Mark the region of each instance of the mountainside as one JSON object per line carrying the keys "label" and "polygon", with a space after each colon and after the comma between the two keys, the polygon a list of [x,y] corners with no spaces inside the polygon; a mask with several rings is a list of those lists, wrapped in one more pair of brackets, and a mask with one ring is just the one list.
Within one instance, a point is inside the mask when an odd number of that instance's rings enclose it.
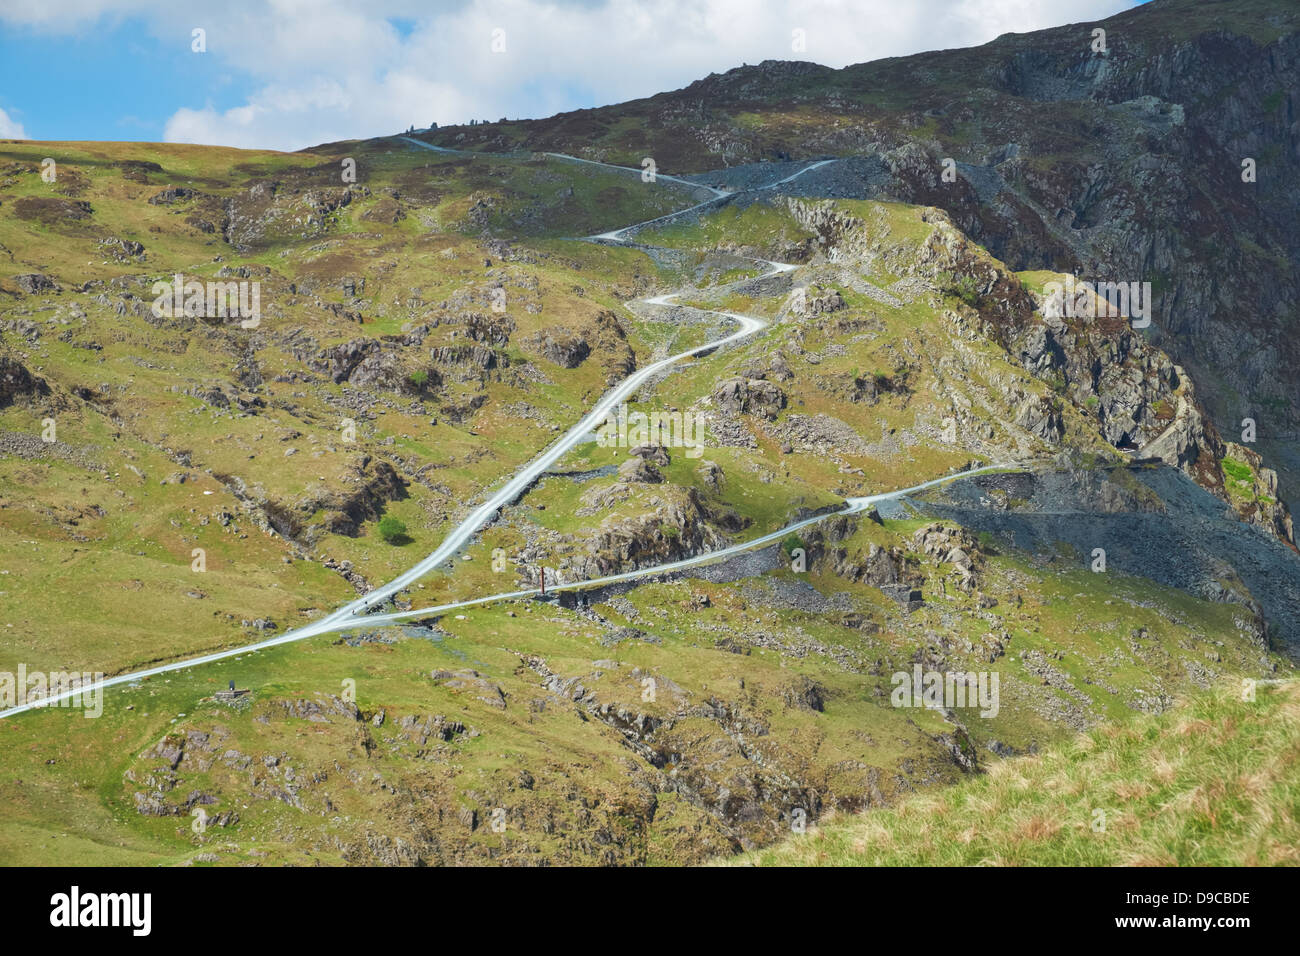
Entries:
{"label": "mountainside", "polygon": [[[1292,371],[1300,359],[1295,333],[1300,247],[1300,103],[1300,10],[1289,0],[1155,0],[1097,24],[1078,24],[998,39],[979,48],[938,51],[833,70],[810,63],[773,61],[742,67],[648,99],[537,120],[440,130],[433,141],[475,148],[556,150],[633,165],[650,155],[664,171],[701,170],[745,163],[834,156],[847,158],[823,195],[892,199],[944,208],[963,231],[1015,270],[1050,269],[1097,281],[1150,281],[1155,296],[1150,337],[1189,371],[1223,436],[1238,442],[1244,417],[1254,419],[1264,457],[1278,470],[1284,498],[1300,491],[1300,391]],[[942,182],[943,159],[955,160],[956,181]],[[1255,161],[1255,182],[1242,182],[1242,162]],[[1093,51],[1095,26],[1105,29],[1105,52]]]}
{"label": "mountainside", "polygon": [[[1300,554],[1269,444],[1283,413],[1261,414],[1258,445],[1210,419],[1233,374],[1295,388],[1289,367],[1241,359],[1210,375],[1216,352],[1175,328],[1193,312],[1213,334],[1274,335],[1266,309],[1236,323],[1210,306],[1208,270],[1157,270],[1197,247],[1185,190],[1210,190],[1210,160],[1170,152],[1190,178],[1133,179],[1149,152],[1185,137],[1198,105],[1133,102],[1123,83],[1205,80],[1212,15],[1160,2],[1107,23],[1111,59],[1093,59],[1084,27],[835,72],[801,63],[743,68],[646,101],[535,122],[451,128],[283,153],[158,144],[0,142],[0,698],[14,673],[107,675],[99,714],[0,700],[0,861],[195,864],[684,864],[768,846],[824,814],[879,809],[1171,706],[1218,683],[1291,678],[1300,659]],[[1132,255],[1156,242],[1145,269],[1112,274],[1159,285],[1153,324],[1071,285],[1098,272],[1084,252]],[[1285,73],[1290,13],[1248,2],[1260,15],[1224,44],[1267,44]],[[1250,249],[1212,242],[1260,269],[1289,226],[1279,198]],[[953,699],[898,698],[913,676],[953,683]],[[1250,860],[1277,862],[1291,823],[1279,815]],[[1240,195],[1202,220],[1242,236]],[[1161,30],[1188,48],[1176,69],[1147,44]],[[1103,120],[1127,124],[1111,139],[1087,133]],[[943,155],[959,159],[954,183],[938,178]],[[642,177],[643,155],[673,176]]]}
{"label": "mountainside", "polygon": [[1197,695],[1168,713],[1082,735],[1041,755],[999,764],[988,775],[936,794],[911,798],[895,809],[833,820],[773,847],[735,858],[732,865],[1172,866],[1270,866],[1299,864],[1300,824],[1297,820],[1296,735],[1300,727],[1300,690],[1293,681],[1261,688],[1246,702],[1239,687],[1227,686]]}

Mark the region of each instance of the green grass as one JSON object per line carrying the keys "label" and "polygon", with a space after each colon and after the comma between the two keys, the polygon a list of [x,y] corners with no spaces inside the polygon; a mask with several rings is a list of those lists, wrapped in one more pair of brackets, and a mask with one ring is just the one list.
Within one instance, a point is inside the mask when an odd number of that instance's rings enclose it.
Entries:
{"label": "green grass", "polygon": [[733,865],[1030,866],[1233,866],[1300,865],[1300,685],[1293,681],[1256,687],[1254,701],[1243,700],[1243,684],[1229,681],[1212,692],[1198,694],[1160,716],[1101,726],[1040,754],[996,762],[987,773],[940,792],[907,798],[896,807],[828,820],[773,847],[729,860]]}
{"label": "green grass", "polygon": [[1224,473],[1235,480],[1245,482],[1254,482],[1254,472],[1247,463],[1225,456],[1221,462]]}

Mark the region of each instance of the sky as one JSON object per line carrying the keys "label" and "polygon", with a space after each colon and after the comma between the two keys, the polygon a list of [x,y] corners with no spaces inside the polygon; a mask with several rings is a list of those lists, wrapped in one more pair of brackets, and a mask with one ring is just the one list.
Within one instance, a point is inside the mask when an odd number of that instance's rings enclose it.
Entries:
{"label": "sky", "polygon": [[327,142],[392,134],[409,126],[549,116],[561,111],[605,105],[682,87],[706,75],[768,59],[809,60],[832,67],[924,51],[978,45],[1007,32],[1025,32],[1073,22],[1090,23],[1136,5],[1135,0],[423,0],[0,0],[0,139],[161,141],[291,150]]}

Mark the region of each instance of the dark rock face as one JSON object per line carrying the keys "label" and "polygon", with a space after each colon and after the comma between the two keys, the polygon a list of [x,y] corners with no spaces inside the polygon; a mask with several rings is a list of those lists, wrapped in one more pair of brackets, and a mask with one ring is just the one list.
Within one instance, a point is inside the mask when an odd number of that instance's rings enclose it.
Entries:
{"label": "dark rock face", "polygon": [[528,341],[529,346],[548,360],[564,368],[577,368],[591,353],[591,347],[583,337],[568,329],[554,328],[540,331]]}
{"label": "dark rock face", "polygon": [[[941,492],[927,493],[922,511],[972,530],[992,532],[1026,552],[1048,554],[1059,552],[1060,542],[1068,543],[1086,566],[1095,547],[1106,551],[1107,573],[1125,573],[1144,577],[1212,600],[1239,604],[1238,628],[1263,646],[1267,637],[1281,650],[1300,660],[1300,554],[1277,539],[1269,530],[1237,520],[1222,502],[1191,481],[1186,475],[1167,466],[1133,469],[1131,483],[1119,473],[1071,472],[972,477],[958,480]],[[1012,510],[987,507],[988,497],[1007,493],[1019,500]]]}
{"label": "dark rock face", "polygon": [[[1282,487],[1274,472],[1256,463],[1252,469],[1265,480],[1261,494],[1247,498],[1228,494],[1221,465],[1226,445],[1201,405],[1191,377],[1104,302],[1090,313],[1068,315],[1060,291],[1046,296],[1030,291],[962,234],[941,211],[926,213],[934,228],[916,256],[914,268],[930,282],[943,282],[945,277],[960,276],[974,293],[974,320],[952,312],[953,321],[1000,344],[1012,359],[1052,387],[1060,397],[1027,395],[1016,387],[1008,395],[1016,424],[1055,447],[1065,436],[1064,398],[1095,425],[1097,434],[1118,449],[1171,464],[1226,501],[1247,520],[1275,530],[1284,542],[1293,542],[1289,509],[1275,492]],[[836,247],[844,258],[868,254],[865,223],[828,203],[791,200],[788,205],[801,223],[817,234],[819,245]]]}
{"label": "dark rock face", "polygon": [[362,362],[379,353],[380,344],[372,340],[354,340],[322,350],[310,365],[314,370],[326,374],[334,383],[339,384],[348,381],[353,373]]}
{"label": "dark rock face", "polygon": [[[271,500],[252,500],[242,479],[234,476],[218,476],[242,499],[251,504],[265,516],[265,524],[285,537],[310,547],[323,531],[354,537],[359,535],[364,524],[382,517],[388,501],[406,499],[407,483],[388,462],[364,456],[353,464],[351,471],[355,480],[347,482],[346,489],[311,494],[293,503]],[[366,581],[358,575],[353,579],[349,562],[334,567],[362,591]],[[326,514],[321,525],[308,525],[308,519],[319,510]]]}
{"label": "dark rock face", "polygon": [[1059,444],[1064,433],[1064,426],[1062,421],[1060,406],[1044,396],[1028,397],[1021,406],[1016,415],[1015,422],[1026,430],[1052,445]]}
{"label": "dark rock face", "polygon": [[0,355],[0,409],[10,406],[19,400],[29,400],[35,398],[47,398],[51,393],[49,386],[42,378],[35,376],[19,362],[6,356]]}
{"label": "dark rock face", "polygon": [[593,356],[599,359],[604,370],[607,385],[623,379],[636,369],[635,355],[627,342],[625,333],[615,314],[607,309],[603,311],[573,327],[556,327],[543,329],[529,337],[525,344],[528,349],[562,368],[576,368]]}
{"label": "dark rock face", "polygon": [[921,606],[923,600],[920,588],[925,580],[917,568],[915,560],[908,558],[904,551],[898,548],[884,549],[872,542],[866,554],[858,553],[850,556],[844,548],[834,548],[827,555],[835,574],[877,588],[900,603],[903,608],[909,611]]}
{"label": "dark rock face", "polygon": [[824,712],[827,694],[826,689],[816,682],[802,675],[793,681],[783,686],[781,690],[783,700],[788,706],[804,710],[816,712]]}
{"label": "dark rock face", "polygon": [[430,361],[438,365],[463,366],[472,366],[482,370],[491,370],[506,362],[504,356],[500,356],[492,349],[478,345],[464,346],[441,346],[430,349]]}
{"label": "dark rock face", "polygon": [[626,460],[619,468],[619,478],[620,482],[637,483],[661,483],[664,477],[652,459],[635,456]]}
{"label": "dark rock face", "polygon": [[[1024,34],[1008,34],[975,49],[937,51],[832,70],[812,64],[769,61],[708,77],[670,94],[524,124],[530,148],[571,152],[585,148],[653,148],[655,155],[682,168],[735,170],[740,164],[837,156],[842,160],[790,183],[789,194],[887,199],[943,208],[960,229],[1014,270],[1053,269],[1096,280],[1151,280],[1156,294],[1149,336],[1195,379],[1210,419],[1226,434],[1235,433],[1243,416],[1269,420],[1265,457],[1279,462],[1282,495],[1300,493],[1300,378],[1300,340],[1291,333],[1300,279],[1300,128],[1295,121],[1300,80],[1300,7],[1291,0],[1157,0],[1100,22],[1107,32],[1106,52],[1093,52],[1089,30],[1075,24]],[[735,124],[736,114],[780,113],[795,104],[824,118],[792,137],[785,122]],[[944,158],[955,160],[956,181],[940,179]],[[1243,160],[1255,161],[1254,181],[1243,181]],[[475,134],[486,142],[499,133],[491,123]]]}
{"label": "dark rock face", "polygon": [[[1187,468],[1196,462],[1202,449],[1217,462],[1217,437],[1207,433],[1190,384],[1182,370],[1121,321],[1068,322],[1048,311],[1042,322],[1030,324],[1011,341],[1010,351],[1025,367],[1041,377],[1058,374],[1077,405],[1095,412],[1099,434],[1115,447],[1142,448],[1154,442],[1171,427],[1181,432],[1181,440],[1166,443],[1172,464]],[[1186,406],[1182,420],[1176,419],[1179,404]]]}
{"label": "dark rock face", "polygon": [[198,191],[185,187],[167,188],[151,197],[148,202],[155,205],[168,205],[189,200],[199,195]]}
{"label": "dark rock face", "polygon": [[380,518],[388,501],[405,499],[407,494],[405,481],[388,462],[375,460],[362,463],[355,471],[360,480],[350,493],[334,495],[315,503],[308,513],[323,507],[331,512],[324,523],[327,531],[352,537],[358,534],[363,523]]}
{"label": "dark rock face", "polygon": [[502,348],[509,344],[511,336],[516,327],[514,321],[505,315],[489,316],[478,313],[470,313],[463,317],[464,334],[473,341],[493,347]]}

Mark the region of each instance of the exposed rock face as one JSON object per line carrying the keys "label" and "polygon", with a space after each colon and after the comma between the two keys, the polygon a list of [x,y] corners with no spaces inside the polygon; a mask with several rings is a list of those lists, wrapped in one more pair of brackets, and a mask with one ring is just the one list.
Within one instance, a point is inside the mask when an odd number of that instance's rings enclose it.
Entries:
{"label": "exposed rock face", "polygon": [[479,345],[460,345],[458,346],[441,346],[430,349],[430,361],[438,365],[457,366],[484,371],[506,364],[507,360],[493,349]]}
{"label": "exposed rock face", "polygon": [[827,693],[823,686],[805,676],[801,675],[781,688],[782,698],[787,706],[814,712],[824,712]]}
{"label": "exposed rock face", "polygon": [[788,441],[791,450],[809,451],[821,454],[868,454],[867,445],[856,429],[840,419],[821,413],[814,416],[791,414],[787,421],[772,429],[773,434]]}
{"label": "exposed rock face", "polygon": [[569,329],[553,328],[539,331],[526,344],[548,360],[564,368],[577,368],[591,353],[591,347],[583,337]]}
{"label": "exposed rock face", "polygon": [[[526,123],[530,147],[565,152],[642,148],[647,130],[655,130],[655,153],[682,168],[715,169],[765,161],[840,157],[840,161],[791,182],[783,192],[889,199],[945,209],[959,228],[1014,270],[1052,269],[1100,280],[1151,280],[1155,294],[1150,337],[1195,378],[1209,416],[1225,432],[1245,416],[1270,419],[1265,457],[1280,463],[1282,495],[1300,488],[1300,380],[1300,340],[1288,330],[1300,292],[1300,146],[1294,91],[1300,88],[1300,10],[1292,0],[1249,0],[1249,9],[1201,0],[1159,0],[1101,22],[1110,41],[1106,52],[1094,51],[1075,24],[1024,34],[1008,34],[977,48],[863,63],[835,71],[814,64],[767,61],[710,76],[674,92],[588,112]],[[792,102],[820,118],[792,139],[786,122],[763,122],[767,112],[782,116]],[[945,157],[955,159],[955,179],[940,178]],[[500,132],[490,124],[475,133],[485,144]]]}
{"label": "exposed rock face", "polygon": [[978,543],[974,536],[962,528],[941,523],[934,523],[917,530],[913,535],[913,541],[916,548],[923,553],[954,566],[958,575],[958,585],[963,591],[972,592],[978,583],[977,576],[977,562],[981,557]]}
{"label": "exposed rock face", "polygon": [[325,374],[336,384],[348,383],[359,388],[374,387],[400,391],[426,390],[436,388],[442,381],[436,370],[422,369],[423,377],[419,385],[404,370],[402,360],[395,347],[375,340],[357,339],[320,350],[307,364],[312,370]]}
{"label": "exposed rock face", "polygon": [[1214,440],[1206,433],[1192,387],[1185,373],[1163,353],[1153,348],[1123,320],[1106,318],[1066,320],[1047,309],[1041,322],[1029,322],[1010,342],[1010,351],[1028,369],[1040,377],[1058,376],[1079,408],[1096,416],[1099,433],[1112,445],[1122,448],[1146,448],[1167,432],[1179,438],[1163,440],[1158,450],[1148,449],[1145,454],[1161,457],[1178,467],[1190,470],[1202,452],[1214,456]]}
{"label": "exposed rock face", "polygon": [[[407,498],[406,482],[388,462],[371,458],[367,455],[354,462],[351,472],[356,481],[349,482],[346,490],[335,490],[309,495],[291,505],[271,500],[253,501],[242,479],[227,476],[225,480],[239,498],[259,509],[272,529],[287,538],[309,546],[320,536],[322,530],[351,537],[357,536],[363,524],[381,517],[387,502]],[[307,525],[307,520],[319,511],[326,512],[322,525]]]}
{"label": "exposed rock face", "polygon": [[787,398],[783,390],[775,383],[759,379],[748,379],[737,377],[720,381],[713,391],[713,400],[723,412],[730,414],[748,413],[761,416],[774,421],[780,410],[786,407]]}
{"label": "exposed rock face", "polygon": [[326,374],[336,385],[348,381],[362,363],[380,354],[381,344],[372,340],[354,340],[321,350],[311,365],[312,369]]}
{"label": "exposed rock face", "polygon": [[169,205],[174,203],[187,201],[199,195],[198,191],[185,187],[166,188],[148,199],[148,203],[155,205]]}
{"label": "exposed rock face", "polygon": [[347,494],[332,496],[319,503],[319,507],[332,509],[334,513],[325,521],[328,531],[355,537],[364,522],[377,519],[382,516],[384,508],[388,501],[407,498],[406,483],[389,463],[377,460],[367,462],[363,459],[355,471],[360,480],[354,490]]}
{"label": "exposed rock face", "polygon": [[832,548],[827,557],[836,575],[877,588],[895,599],[907,610],[913,610],[923,603],[920,588],[925,579],[917,569],[915,559],[909,559],[901,548],[884,549],[872,542],[866,554],[859,553],[851,555],[843,548]]}
{"label": "exposed rock face", "polygon": [[651,459],[635,456],[626,460],[619,468],[618,474],[620,482],[639,483],[661,483],[664,477]]}
{"label": "exposed rock face", "polygon": [[508,345],[516,326],[514,321],[506,315],[491,316],[480,313],[469,313],[462,317],[464,334],[473,341],[493,347],[502,348]]}
{"label": "exposed rock face", "polygon": [[[1237,512],[1247,520],[1270,530],[1283,540],[1295,543],[1292,518],[1286,506],[1278,497],[1278,477],[1276,471],[1262,466],[1262,457],[1253,450],[1228,441],[1225,445],[1224,477],[1228,497]],[[1237,463],[1244,463],[1249,470],[1249,474],[1242,476]]]}
{"label": "exposed rock face", "polygon": [[657,465],[667,467],[670,463],[670,458],[666,449],[662,445],[644,444],[631,448],[628,454],[644,459]]}
{"label": "exposed rock face", "polygon": [[708,460],[702,460],[696,468],[696,473],[700,478],[705,487],[715,490],[721,488],[725,480],[723,469],[715,462]]}
{"label": "exposed rock face", "polygon": [[1015,416],[1015,423],[1034,435],[1053,445],[1058,444],[1063,436],[1064,428],[1059,404],[1044,396],[1029,396],[1023,400]]}
{"label": "exposed rock face", "polygon": [[8,407],[20,399],[47,398],[51,393],[49,386],[41,377],[35,376],[19,362],[7,356],[0,355],[0,408]]}
{"label": "exposed rock face", "polygon": [[796,301],[797,305],[801,305],[800,314],[807,316],[814,316],[838,310],[845,307],[844,299],[838,290],[831,290],[824,293],[819,289],[807,289]]}
{"label": "exposed rock face", "polygon": [[[612,516],[603,521],[588,544],[589,556],[574,562],[571,577],[596,577],[666,562],[725,546],[728,542],[727,535],[743,530],[748,521],[729,511],[709,506],[694,488],[681,489],[665,487],[665,501],[651,513],[630,518]],[[645,459],[633,458],[634,463]]]}
{"label": "exposed rock face", "polygon": [[[959,278],[969,293],[979,332],[1003,346],[1014,361],[1045,382],[1095,424],[1098,435],[1118,449],[1168,462],[1232,505],[1246,519],[1275,529],[1289,543],[1291,523],[1286,505],[1280,501],[1260,502],[1265,508],[1226,493],[1220,462],[1224,454],[1223,441],[1198,402],[1196,389],[1186,372],[1113,310],[1100,309],[1094,317],[1064,315],[1060,294],[1035,295],[953,226],[944,213],[934,210],[925,215],[934,227],[915,259],[914,268],[928,282],[941,285]],[[825,203],[791,202],[791,207],[809,228],[817,228],[821,245],[833,243],[836,257],[871,256],[868,224]],[[1066,432],[1060,399],[1028,394],[1015,387],[1007,397],[1014,409],[1014,422],[1049,445],[1060,445]],[[801,416],[790,416],[792,426]]]}
{"label": "exposed rock face", "polygon": [[[1211,600],[1241,605],[1242,612],[1236,626],[1264,646],[1266,634],[1293,655],[1300,655],[1300,565],[1292,548],[1268,531],[1239,522],[1220,500],[1193,482],[1184,472],[1165,466],[1145,466],[1136,468],[1082,469],[1055,467],[1041,474],[980,475],[961,479],[926,495],[923,513],[977,532],[993,532],[1020,550],[1048,554],[1068,544],[1085,568],[1094,547],[1105,547],[1108,571],[1139,575]],[[1014,507],[988,507],[1002,495],[1015,499]]]}
{"label": "exposed rock face", "polygon": [[141,242],[115,237],[109,237],[99,240],[99,245],[105,254],[120,262],[127,262],[131,260],[143,260],[145,256],[145,247]]}
{"label": "exposed rock face", "polygon": [[46,292],[57,291],[57,285],[48,277],[39,273],[16,275],[13,279],[21,292],[30,295]]}
{"label": "exposed rock face", "polygon": [[635,353],[627,342],[625,332],[615,312],[603,309],[582,332],[584,337],[600,360],[604,371],[606,384],[612,385],[622,380],[636,370]]}

